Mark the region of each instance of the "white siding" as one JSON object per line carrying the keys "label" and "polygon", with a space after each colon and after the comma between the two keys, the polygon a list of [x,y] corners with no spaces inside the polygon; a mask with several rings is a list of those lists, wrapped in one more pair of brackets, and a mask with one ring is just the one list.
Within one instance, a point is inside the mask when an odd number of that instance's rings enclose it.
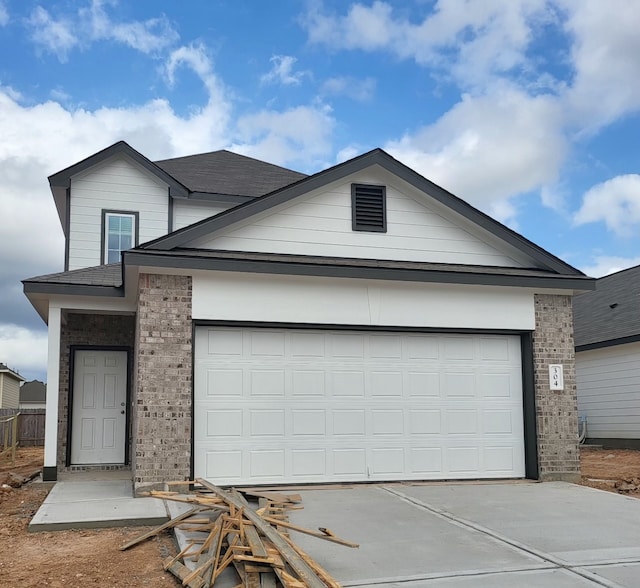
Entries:
{"label": "white siding", "polygon": [[640,439],[640,342],[576,353],[576,367],[579,416],[587,418],[587,437],[592,438],[615,438]]}
{"label": "white siding", "polygon": [[0,374],[0,408],[19,408],[19,382],[12,377],[9,377],[4,374]]}
{"label": "white siding", "polygon": [[[309,255],[498,266],[520,267],[529,263],[513,250],[490,235],[481,233],[477,227],[396,177],[375,168],[332,184],[254,218],[242,226],[237,226],[211,239],[204,239],[193,244],[204,248]],[[372,183],[386,186],[387,210],[387,233],[372,233],[352,230],[351,183]]]}
{"label": "white siding", "polygon": [[210,217],[218,214],[232,207],[231,203],[228,205],[214,204],[200,201],[174,200],[173,217],[173,229],[177,230]]}
{"label": "white siding", "polygon": [[535,326],[533,294],[523,289],[478,286],[427,284],[330,278],[278,276],[219,272],[213,276],[204,272],[197,272],[193,278],[193,318],[203,320],[226,320],[315,324],[337,324],[448,328],[533,330]]}
{"label": "white siding", "polygon": [[116,157],[73,178],[71,182],[71,195],[69,245],[69,270],[98,265],[103,262],[100,258],[101,242],[101,221],[103,209],[113,210],[138,211],[140,222],[138,240],[140,244],[167,234],[168,224],[168,187],[128,160]]}

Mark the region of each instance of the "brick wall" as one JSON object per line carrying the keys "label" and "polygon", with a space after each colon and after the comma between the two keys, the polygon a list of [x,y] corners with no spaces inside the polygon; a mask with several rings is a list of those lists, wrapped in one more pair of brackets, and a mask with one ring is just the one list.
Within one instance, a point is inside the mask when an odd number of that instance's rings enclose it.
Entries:
{"label": "brick wall", "polygon": [[135,320],[133,316],[115,315],[67,314],[67,320],[61,326],[60,372],[59,387],[58,434],[57,464],[60,472],[65,470],[66,453],[67,449],[68,403],[69,398],[71,349],[71,345],[98,346],[124,346],[133,349],[134,339]]}
{"label": "brick wall", "polygon": [[132,416],[135,446],[132,462],[135,492],[154,487],[160,487],[166,481],[189,478],[191,454],[192,350],[191,298],[192,290],[191,277],[148,274],[141,274],[139,278],[139,295],[136,328],[136,399]]}
{"label": "brick wall", "polygon": [[[536,402],[536,416],[538,439],[538,459],[540,480],[555,480],[578,481],[580,474],[578,436],[578,423],[572,309],[572,301],[570,296],[537,294],[534,301],[535,307],[536,329],[533,335],[533,355]],[[549,364],[562,364],[564,373],[564,391],[550,390],[549,379]]]}

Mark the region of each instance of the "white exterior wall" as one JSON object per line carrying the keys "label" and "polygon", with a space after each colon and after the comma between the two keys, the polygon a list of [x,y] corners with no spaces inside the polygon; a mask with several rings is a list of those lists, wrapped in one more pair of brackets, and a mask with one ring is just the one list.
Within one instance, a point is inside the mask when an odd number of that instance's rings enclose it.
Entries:
{"label": "white exterior wall", "polygon": [[3,372],[0,376],[0,408],[19,408],[19,382],[12,377],[7,376]]}
{"label": "white exterior wall", "polygon": [[[249,224],[234,227],[223,234],[193,243],[194,246],[216,249],[341,257],[518,267],[529,265],[516,250],[505,252],[508,248],[503,241],[499,243],[490,234],[482,234],[478,228],[434,200],[427,200],[423,193],[377,166],[335,183],[251,219]],[[366,183],[386,186],[387,210],[387,233],[352,231],[351,183]]]}
{"label": "white exterior wall", "polygon": [[179,200],[174,200],[173,215],[173,229],[177,230],[210,217],[218,214],[232,207],[232,204],[227,205],[215,204],[199,201]]}
{"label": "white exterior wall", "polygon": [[225,272],[208,275],[204,272],[194,274],[192,319],[296,323],[305,324],[395,326],[464,329],[498,329],[533,330],[535,326],[533,292],[516,288],[430,284],[309,277],[301,277]]}
{"label": "white exterior wall", "polygon": [[587,418],[587,438],[598,438],[640,439],[640,342],[576,353],[576,368],[579,416]]}
{"label": "white exterior wall", "polygon": [[141,168],[123,158],[116,157],[71,179],[71,194],[69,240],[69,270],[100,265],[102,209],[139,212],[139,229],[138,242],[143,243],[166,234],[168,230],[168,187]]}

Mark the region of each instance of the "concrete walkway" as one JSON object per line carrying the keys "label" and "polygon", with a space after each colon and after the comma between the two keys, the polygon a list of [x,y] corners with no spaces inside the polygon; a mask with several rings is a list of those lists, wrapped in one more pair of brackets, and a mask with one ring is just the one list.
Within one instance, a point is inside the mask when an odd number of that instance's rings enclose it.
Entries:
{"label": "concrete walkway", "polygon": [[121,476],[111,472],[99,472],[103,475],[88,476],[81,474],[69,475],[57,482],[27,527],[30,532],[63,530],[74,528],[93,528],[127,526],[159,525],[168,520],[168,515],[164,501],[152,498],[134,498],[130,471]]}

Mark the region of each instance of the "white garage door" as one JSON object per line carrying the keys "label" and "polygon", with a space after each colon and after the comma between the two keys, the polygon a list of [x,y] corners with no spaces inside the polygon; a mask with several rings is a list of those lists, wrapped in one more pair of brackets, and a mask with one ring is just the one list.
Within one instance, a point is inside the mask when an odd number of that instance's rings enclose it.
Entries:
{"label": "white garage door", "polygon": [[251,484],[524,477],[524,446],[520,344],[518,336],[387,333],[277,329],[197,327],[195,344],[194,455],[195,475],[220,484]]}

